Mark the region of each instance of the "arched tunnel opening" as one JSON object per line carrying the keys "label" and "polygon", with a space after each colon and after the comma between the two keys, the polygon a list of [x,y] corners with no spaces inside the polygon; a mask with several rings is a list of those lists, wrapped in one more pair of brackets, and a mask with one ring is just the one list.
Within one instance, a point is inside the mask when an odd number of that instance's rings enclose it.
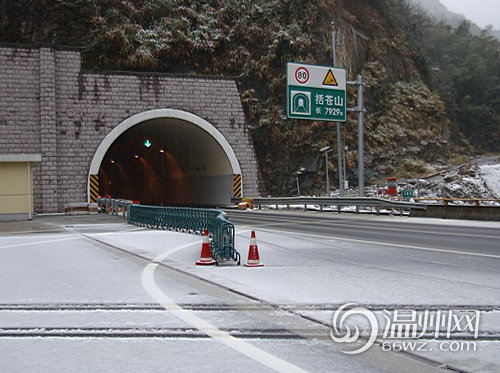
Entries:
{"label": "arched tunnel opening", "polygon": [[192,123],[174,118],[157,118],[139,123],[126,131],[115,140],[106,153],[99,169],[99,183],[100,195],[139,201],[143,204],[154,205],[195,206],[218,206],[229,205],[232,195],[232,183],[233,171],[227,155],[216,139],[203,129]]}

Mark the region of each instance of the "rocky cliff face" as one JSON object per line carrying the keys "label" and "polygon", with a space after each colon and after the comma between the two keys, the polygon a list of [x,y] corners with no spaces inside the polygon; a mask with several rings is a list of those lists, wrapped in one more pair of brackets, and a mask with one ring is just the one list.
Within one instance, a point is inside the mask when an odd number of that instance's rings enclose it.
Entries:
{"label": "rocky cliff face", "polygon": [[[381,180],[388,176],[403,176],[425,174],[428,162],[447,162],[455,153],[455,147],[451,143],[450,123],[443,103],[439,96],[431,91],[424,80],[420,56],[409,44],[399,26],[400,21],[391,1],[335,1],[333,7],[328,6],[332,1],[312,8],[318,11],[313,35],[316,40],[321,40],[306,58],[291,54],[283,58],[307,63],[330,64],[331,56],[329,21],[335,19],[339,47],[337,52],[339,64],[347,69],[350,80],[355,80],[357,74],[362,74],[366,79],[365,101],[367,112],[365,124],[365,154],[368,182]],[[285,120],[284,83],[282,79],[264,103],[252,90],[246,92],[242,83],[243,97],[251,99],[245,101],[249,119],[254,127],[254,136],[264,176],[270,194],[293,194],[295,186],[295,172],[304,161],[313,158],[321,147],[335,144],[335,126],[331,123]],[[355,186],[357,178],[357,116],[350,113],[348,120],[343,126],[344,143],[347,148],[346,161],[349,179]],[[321,193],[324,182],[324,165],[319,165],[317,172],[306,174],[303,181],[303,190],[307,193]],[[356,89],[352,86],[348,95],[350,108],[356,105]],[[330,165],[330,172],[336,175],[335,158]]]}

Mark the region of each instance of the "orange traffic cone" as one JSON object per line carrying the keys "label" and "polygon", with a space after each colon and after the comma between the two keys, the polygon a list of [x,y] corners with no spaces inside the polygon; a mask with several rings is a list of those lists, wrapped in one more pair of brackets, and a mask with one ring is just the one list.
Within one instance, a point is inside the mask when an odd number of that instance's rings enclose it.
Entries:
{"label": "orange traffic cone", "polygon": [[200,259],[194,264],[199,265],[212,265],[216,264],[215,260],[213,260],[210,247],[208,235],[208,231],[206,228],[204,231],[202,247]]}
{"label": "orange traffic cone", "polygon": [[251,233],[251,237],[249,249],[248,259],[246,264],[243,264],[247,267],[260,267],[264,265],[260,262],[260,260],[258,250],[255,233],[253,230]]}

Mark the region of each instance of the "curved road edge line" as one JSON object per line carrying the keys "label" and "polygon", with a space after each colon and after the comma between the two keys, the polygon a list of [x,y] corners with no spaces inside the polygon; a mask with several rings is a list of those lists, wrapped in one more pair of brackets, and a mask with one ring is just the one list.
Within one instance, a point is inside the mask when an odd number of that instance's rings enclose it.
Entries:
{"label": "curved road edge line", "polygon": [[185,322],[219,342],[263,365],[278,372],[289,373],[305,373],[307,371],[254,346],[247,342],[236,338],[205,321],[196,316],[193,311],[181,307],[158,288],[154,278],[154,273],[160,262],[172,254],[184,248],[199,243],[193,242],[167,251],[154,258],[152,262],[145,267],[141,274],[141,279],[142,285],[149,295],[154,299],[165,309],[181,320]]}

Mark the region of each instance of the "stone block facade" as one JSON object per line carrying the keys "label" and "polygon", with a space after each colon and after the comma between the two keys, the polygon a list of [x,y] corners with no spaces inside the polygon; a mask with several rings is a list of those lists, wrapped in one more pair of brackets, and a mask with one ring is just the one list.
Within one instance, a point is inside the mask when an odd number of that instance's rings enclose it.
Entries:
{"label": "stone block facade", "polygon": [[255,152],[245,119],[235,80],[221,77],[181,76],[152,73],[140,73],[82,70],[80,52],[76,50],[42,47],[4,45],[0,48],[0,154],[17,154],[34,153],[41,154],[41,162],[34,167],[35,212],[62,212],[66,203],[87,201],[87,185],[90,164],[96,150],[106,135],[121,122],[135,114],[154,109],[175,109],[189,112],[209,122],[225,137],[236,154],[242,170],[244,195],[259,196],[261,188]]}

